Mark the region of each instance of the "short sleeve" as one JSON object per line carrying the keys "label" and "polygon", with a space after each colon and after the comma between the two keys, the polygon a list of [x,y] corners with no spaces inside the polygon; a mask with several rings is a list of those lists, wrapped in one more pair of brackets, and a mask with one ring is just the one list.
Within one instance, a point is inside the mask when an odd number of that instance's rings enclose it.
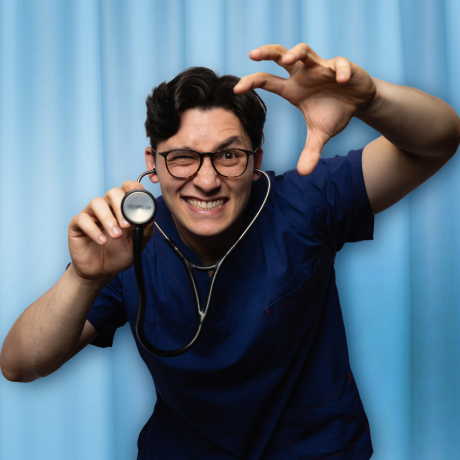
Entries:
{"label": "short sleeve", "polygon": [[336,252],[340,250],[346,242],[354,242],[373,239],[374,219],[365,186],[362,168],[362,155],[363,149],[350,151],[347,156],[339,156],[322,160],[315,169],[308,184],[308,193],[323,224],[331,249]]}
{"label": "short sleeve", "polygon": [[116,329],[124,325],[127,321],[126,311],[123,299],[120,275],[117,275],[101,292],[92,307],[87,318],[96,330],[99,335],[90,344],[101,347],[108,347],[112,346],[114,336]]}

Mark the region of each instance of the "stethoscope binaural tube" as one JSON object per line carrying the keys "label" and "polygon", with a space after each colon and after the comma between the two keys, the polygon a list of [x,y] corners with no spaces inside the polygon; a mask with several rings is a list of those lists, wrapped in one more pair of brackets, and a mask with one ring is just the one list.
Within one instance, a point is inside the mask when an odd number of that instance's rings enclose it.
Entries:
{"label": "stethoscope binaural tube", "polygon": [[[166,242],[180,259],[186,271],[193,293],[197,324],[193,337],[186,345],[175,350],[162,350],[152,345],[145,335],[143,323],[145,315],[146,299],[146,289],[142,263],[143,228],[154,219],[157,209],[156,199],[147,190],[139,189],[128,192],[124,197],[121,204],[122,213],[126,220],[135,226],[133,233],[133,245],[134,267],[138,290],[138,308],[136,320],[136,333],[140,343],[148,352],[161,357],[172,357],[181,355],[190,349],[197,341],[203,329],[209,314],[216,283],[224,262],[233,250],[252,226],[266,204],[271,188],[269,175],[260,169],[253,170],[265,176],[268,185],[266,195],[260,208],[248,226],[226,253],[214,264],[207,266],[199,266],[190,261],[179,248],[164,232],[157,222],[153,223],[163,236]],[[199,291],[193,271],[206,272],[213,271],[204,308],[202,306]],[[144,176],[156,173],[154,169],[140,175],[138,179],[139,184]]]}

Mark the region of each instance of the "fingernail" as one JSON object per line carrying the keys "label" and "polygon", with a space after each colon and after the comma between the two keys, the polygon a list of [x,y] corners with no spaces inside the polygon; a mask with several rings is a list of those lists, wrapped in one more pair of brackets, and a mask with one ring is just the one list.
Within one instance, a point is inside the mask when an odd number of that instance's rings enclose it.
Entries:
{"label": "fingernail", "polygon": [[104,244],[106,242],[106,238],[102,233],[100,236],[99,234],[98,241],[102,244]]}
{"label": "fingernail", "polygon": [[122,224],[125,225],[130,225],[128,221],[127,220],[123,218],[122,220]]}
{"label": "fingernail", "polygon": [[115,235],[119,235],[121,232],[119,228],[117,227],[113,227],[112,229],[112,233]]}

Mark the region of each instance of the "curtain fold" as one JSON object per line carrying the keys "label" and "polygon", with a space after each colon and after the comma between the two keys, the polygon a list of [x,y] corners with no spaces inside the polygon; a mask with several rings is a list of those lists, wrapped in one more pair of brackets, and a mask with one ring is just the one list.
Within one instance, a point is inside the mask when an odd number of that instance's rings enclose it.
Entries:
{"label": "curtain fold", "polygon": [[[23,310],[56,282],[68,264],[67,223],[92,199],[145,171],[145,99],[155,86],[191,66],[207,66],[223,74],[245,75],[263,70],[284,77],[284,70],[270,62],[251,62],[248,51],[267,43],[280,43],[289,48],[302,41],[326,58],[342,55],[362,66],[373,76],[394,83],[413,86],[446,100],[460,113],[459,77],[460,71],[460,3],[455,0],[385,0],[367,1],[311,0],[135,0],[71,0],[0,0],[0,343]],[[351,363],[369,419],[376,460],[455,459],[460,451],[460,282],[460,180],[460,158],[454,157],[439,173],[406,198],[376,218],[375,241],[348,245],[337,255],[337,280],[347,332]],[[113,349],[87,348],[51,376],[28,384],[10,383],[0,376],[0,459],[94,459],[111,460],[135,458],[138,433],[151,415],[156,398],[151,378],[139,356],[130,332],[126,326],[117,332]],[[276,95],[259,91],[268,107],[263,168],[281,173],[295,167],[307,133],[303,119],[295,108]],[[356,119],[326,146],[322,156],[342,155],[366,145],[379,134]],[[158,185],[148,188],[159,196]]]}

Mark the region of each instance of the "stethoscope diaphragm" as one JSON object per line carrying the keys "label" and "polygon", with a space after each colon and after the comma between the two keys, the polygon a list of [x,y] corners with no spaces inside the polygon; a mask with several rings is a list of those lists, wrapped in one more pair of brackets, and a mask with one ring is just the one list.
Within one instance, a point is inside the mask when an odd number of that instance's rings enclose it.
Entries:
{"label": "stethoscope diaphragm", "polygon": [[152,221],[155,216],[157,208],[157,204],[153,195],[148,191],[141,189],[136,189],[127,193],[123,198],[121,205],[121,211],[126,220],[130,223],[137,226],[146,224]]}

